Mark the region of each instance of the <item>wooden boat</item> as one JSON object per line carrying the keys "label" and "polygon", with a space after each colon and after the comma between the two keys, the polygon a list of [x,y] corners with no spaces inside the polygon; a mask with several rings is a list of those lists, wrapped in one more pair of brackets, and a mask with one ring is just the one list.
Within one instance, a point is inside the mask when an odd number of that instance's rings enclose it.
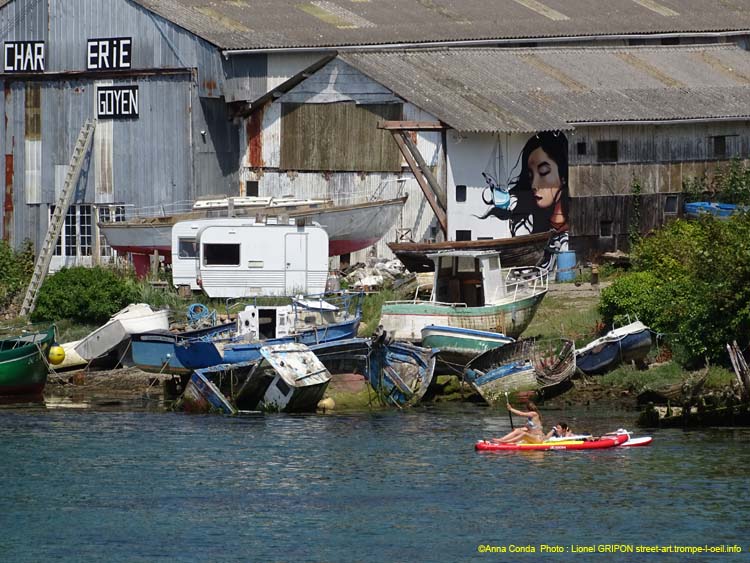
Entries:
{"label": "wooden boat", "polygon": [[332,374],[347,373],[358,373],[364,375],[369,385],[375,392],[381,404],[387,406],[408,407],[422,401],[428,394],[434,382],[437,350],[419,347],[401,342],[390,342],[383,333],[371,338],[357,338],[314,345],[311,349]]}
{"label": "wooden boat", "polygon": [[537,233],[499,239],[464,241],[426,242],[410,242],[388,243],[389,248],[408,270],[415,273],[434,271],[434,264],[428,255],[443,251],[460,250],[485,251],[493,251],[498,253],[505,267],[512,267],[533,265],[539,263],[542,259],[550,237],[550,233]]}
{"label": "wooden boat", "polygon": [[50,326],[47,331],[20,335],[0,340],[0,395],[22,395],[35,396],[41,394],[46,384],[48,371],[47,357],[55,339],[55,326]]}
{"label": "wooden boat", "polygon": [[623,363],[636,362],[642,362],[648,354],[652,345],[650,329],[639,320],[624,326],[612,330],[603,336],[591,342],[583,348],[576,350],[576,361],[578,369],[588,375],[594,375],[606,373]]}
{"label": "wooden boat", "polygon": [[548,290],[548,271],[538,267],[502,269],[499,254],[495,252],[448,251],[430,255],[435,265],[433,288],[430,300],[420,300],[387,302],[382,306],[381,325],[394,339],[420,343],[422,336],[421,330],[429,325],[447,326],[501,333],[512,338],[517,338],[527,327]]}
{"label": "wooden boat", "polygon": [[471,359],[488,350],[500,347],[515,342],[515,339],[499,333],[446,326],[428,325],[421,332],[423,346],[440,350],[438,356],[442,361],[464,367]]}
{"label": "wooden boat", "polygon": [[532,339],[523,339],[511,344],[485,352],[468,363],[463,372],[463,376],[489,405],[493,405],[505,400],[505,393],[514,393],[533,392],[536,399],[548,399],[558,395],[572,386],[571,379],[575,372],[576,366],[573,341],[562,339],[538,342]]}
{"label": "wooden boat", "polygon": [[330,200],[300,200],[292,198],[219,198],[210,203],[206,200],[196,202],[190,210],[168,210],[158,209],[136,212],[125,221],[99,222],[98,226],[110,246],[121,253],[132,253],[137,275],[145,275],[149,268],[149,256],[156,252],[164,258],[168,265],[172,260],[171,227],[179,221],[186,221],[211,217],[230,216],[236,217],[262,215],[279,216],[319,223],[325,228],[329,238],[329,256],[336,256],[364,249],[376,243],[393,227],[408,197],[399,198],[369,201],[344,205],[336,205]]}
{"label": "wooden boat", "polygon": [[199,369],[225,363],[245,362],[260,359],[262,346],[294,342],[311,345],[323,342],[347,339],[355,336],[360,322],[363,293],[342,293],[293,300],[292,305],[272,306],[248,306],[238,314],[236,331],[226,336],[208,339],[202,338],[181,339],[174,350],[180,363],[189,370]]}
{"label": "wooden boat", "polygon": [[130,305],[117,313],[106,323],[78,342],[74,349],[78,355],[87,361],[106,355],[134,334],[156,330],[167,330],[169,327],[168,310],[153,311],[148,304],[140,303]]}

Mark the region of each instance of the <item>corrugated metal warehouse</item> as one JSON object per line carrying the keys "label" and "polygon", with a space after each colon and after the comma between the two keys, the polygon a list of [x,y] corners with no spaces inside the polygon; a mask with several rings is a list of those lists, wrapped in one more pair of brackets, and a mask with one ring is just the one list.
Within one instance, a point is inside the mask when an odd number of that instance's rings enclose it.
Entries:
{"label": "corrugated metal warehouse", "polygon": [[[52,266],[95,262],[109,251],[97,236],[96,219],[132,207],[162,206],[210,194],[239,194],[325,196],[341,201],[409,193],[409,201],[389,240],[401,235],[416,238],[508,236],[508,227],[473,227],[466,207],[458,206],[456,191],[484,189],[474,178],[486,164],[479,162],[466,135],[484,135],[482,150],[505,146],[505,161],[518,153],[521,132],[565,130],[569,140],[571,200],[626,194],[634,174],[641,175],[653,194],[675,194],[688,165],[699,173],[704,163],[747,154],[746,108],[748,84],[747,53],[739,49],[674,49],[672,44],[729,43],[746,47],[750,25],[750,1],[690,0],[503,0],[474,2],[389,0],[366,2],[265,0],[0,0],[4,56],[1,135],[5,162],[2,237],[17,247],[26,238],[39,245],[64,179],[79,130],[87,119],[98,118],[93,144]],[[360,108],[379,105],[378,119],[443,122],[446,130],[414,133],[417,147],[443,187],[449,227],[444,235],[414,178],[381,129],[362,136],[375,121],[355,115],[357,141],[372,150],[343,151],[336,162],[310,156],[304,120],[293,128],[297,145],[285,133],[281,104],[328,105],[348,102]],[[598,243],[605,218],[615,234],[624,217],[600,218],[592,215],[599,205],[571,205],[571,236],[592,237],[586,248],[606,249],[608,242]],[[340,99],[314,82],[335,67],[354,69],[370,90]],[[316,140],[318,146],[353,141],[335,130]],[[581,57],[575,45],[606,46]],[[608,162],[599,161],[594,146],[606,146]],[[404,55],[405,47],[433,48],[421,54]],[[326,94],[321,99],[304,98],[305,90]],[[662,46],[650,49],[624,49],[636,45]],[[377,253],[388,253],[382,242]],[[337,53],[339,58],[319,67]]]}

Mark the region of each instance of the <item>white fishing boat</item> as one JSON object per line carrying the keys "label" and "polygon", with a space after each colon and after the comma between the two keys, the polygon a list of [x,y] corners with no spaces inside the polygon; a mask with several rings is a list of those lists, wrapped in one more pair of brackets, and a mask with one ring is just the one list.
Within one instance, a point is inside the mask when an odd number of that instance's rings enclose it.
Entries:
{"label": "white fishing boat", "polygon": [[162,310],[154,311],[148,304],[141,303],[130,305],[117,313],[106,323],[78,342],[74,348],[75,352],[82,358],[87,361],[106,355],[130,337],[130,335],[157,330],[167,330],[169,327],[168,310]]}

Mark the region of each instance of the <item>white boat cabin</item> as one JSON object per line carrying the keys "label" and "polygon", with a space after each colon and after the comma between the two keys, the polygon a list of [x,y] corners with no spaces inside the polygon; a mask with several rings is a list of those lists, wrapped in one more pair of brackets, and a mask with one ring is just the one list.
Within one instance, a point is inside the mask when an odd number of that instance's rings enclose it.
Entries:
{"label": "white boat cabin", "polygon": [[509,290],[507,276],[509,272],[501,270],[500,255],[495,252],[449,251],[428,255],[435,263],[435,274],[433,286],[432,301],[440,303],[460,303],[470,307],[479,307],[496,303],[505,299]]}
{"label": "white boat cabin", "polygon": [[291,221],[280,224],[275,217],[260,222],[250,218],[215,218],[175,223],[172,231],[172,267],[174,287],[187,286],[194,290],[203,290],[210,298],[229,298],[324,293],[328,271],[328,235],[320,225]]}

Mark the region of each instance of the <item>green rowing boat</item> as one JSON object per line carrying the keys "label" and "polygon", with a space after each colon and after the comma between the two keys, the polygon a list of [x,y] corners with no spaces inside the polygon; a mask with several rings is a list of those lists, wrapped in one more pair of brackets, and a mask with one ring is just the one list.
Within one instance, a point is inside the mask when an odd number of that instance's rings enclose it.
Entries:
{"label": "green rowing boat", "polygon": [[55,326],[50,326],[47,332],[31,333],[0,340],[0,396],[13,395],[41,395],[47,381],[48,367],[47,357],[55,339]]}

